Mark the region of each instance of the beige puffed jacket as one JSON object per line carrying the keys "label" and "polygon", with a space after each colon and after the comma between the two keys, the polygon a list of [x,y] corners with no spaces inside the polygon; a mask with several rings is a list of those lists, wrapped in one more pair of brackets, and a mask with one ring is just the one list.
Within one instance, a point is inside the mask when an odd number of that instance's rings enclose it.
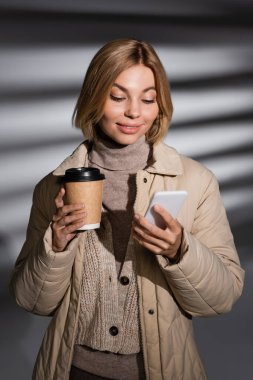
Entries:
{"label": "beige puffed jacket", "polygon": [[[197,162],[178,154],[174,149],[161,143],[154,146],[153,153],[153,163],[145,170],[139,170],[136,177],[137,193],[134,208],[136,212],[144,215],[154,192],[160,190],[187,190],[188,196],[178,216],[179,221],[184,229],[181,249],[183,256],[178,264],[168,265],[163,257],[154,255],[135,243],[136,251],[142,346],[147,380],[201,380],[207,378],[194,341],[192,326],[192,316],[212,316],[228,312],[242,292],[244,272],[240,265],[215,177],[210,171]],[[42,180],[35,188],[26,241],[18,258],[11,279],[11,289],[19,305],[29,311],[41,315],[51,315],[52,319],[46,332],[37,358],[32,379],[41,380],[68,380],[80,305],[80,287],[82,276],[82,262],[85,258],[85,253],[82,249],[86,233],[82,233],[70,243],[66,251],[59,253],[52,252],[52,234],[50,224],[55,209],[54,198],[59,189],[58,176],[63,175],[67,168],[88,165],[87,149],[88,143],[84,141],[57,169]]]}

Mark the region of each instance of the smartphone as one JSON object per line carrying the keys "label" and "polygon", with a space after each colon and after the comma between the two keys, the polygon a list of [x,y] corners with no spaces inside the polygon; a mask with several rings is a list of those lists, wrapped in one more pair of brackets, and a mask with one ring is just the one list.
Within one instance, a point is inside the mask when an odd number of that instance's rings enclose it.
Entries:
{"label": "smartphone", "polygon": [[151,201],[148,209],[144,217],[150,222],[156,225],[161,228],[165,228],[166,227],[164,222],[160,215],[155,212],[153,208],[154,205],[157,204],[161,206],[167,210],[171,214],[173,218],[176,218],[182,205],[184,201],[187,196],[187,191],[181,190],[176,191],[160,191],[155,193]]}

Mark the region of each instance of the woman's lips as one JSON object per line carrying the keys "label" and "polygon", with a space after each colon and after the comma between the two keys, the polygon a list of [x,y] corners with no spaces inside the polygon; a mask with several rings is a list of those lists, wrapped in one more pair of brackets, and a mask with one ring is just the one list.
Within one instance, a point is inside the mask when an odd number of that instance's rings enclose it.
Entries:
{"label": "woman's lips", "polygon": [[126,134],[133,134],[137,132],[141,126],[141,124],[137,125],[138,124],[133,125],[125,124],[121,124],[117,123],[118,127],[119,127],[120,131]]}

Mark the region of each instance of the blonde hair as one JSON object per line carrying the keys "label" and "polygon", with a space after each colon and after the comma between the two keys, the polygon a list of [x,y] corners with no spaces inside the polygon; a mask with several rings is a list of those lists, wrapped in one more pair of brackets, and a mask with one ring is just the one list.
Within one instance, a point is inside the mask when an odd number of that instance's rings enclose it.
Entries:
{"label": "blonde hair", "polygon": [[115,80],[121,72],[137,64],[141,64],[151,69],[154,75],[157,94],[157,101],[159,109],[158,116],[153,125],[146,134],[146,140],[151,143],[155,143],[163,139],[168,130],[172,115],[173,109],[167,77],[163,66],[153,47],[149,44],[145,42],[133,39],[118,39],[110,42],[103,46],[96,54],[89,65],[72,117],[72,122],[76,127],[81,129],[86,138],[93,140],[96,135],[95,127],[101,119],[103,114],[103,108],[112,86]]}

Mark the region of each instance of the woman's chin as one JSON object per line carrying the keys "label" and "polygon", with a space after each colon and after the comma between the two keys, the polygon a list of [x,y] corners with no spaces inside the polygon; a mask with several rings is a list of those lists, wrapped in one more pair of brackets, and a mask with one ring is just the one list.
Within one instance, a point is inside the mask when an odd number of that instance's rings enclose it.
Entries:
{"label": "woman's chin", "polygon": [[142,137],[142,135],[132,134],[123,134],[119,136],[112,137],[118,144],[125,145],[129,145],[133,144],[137,141]]}

